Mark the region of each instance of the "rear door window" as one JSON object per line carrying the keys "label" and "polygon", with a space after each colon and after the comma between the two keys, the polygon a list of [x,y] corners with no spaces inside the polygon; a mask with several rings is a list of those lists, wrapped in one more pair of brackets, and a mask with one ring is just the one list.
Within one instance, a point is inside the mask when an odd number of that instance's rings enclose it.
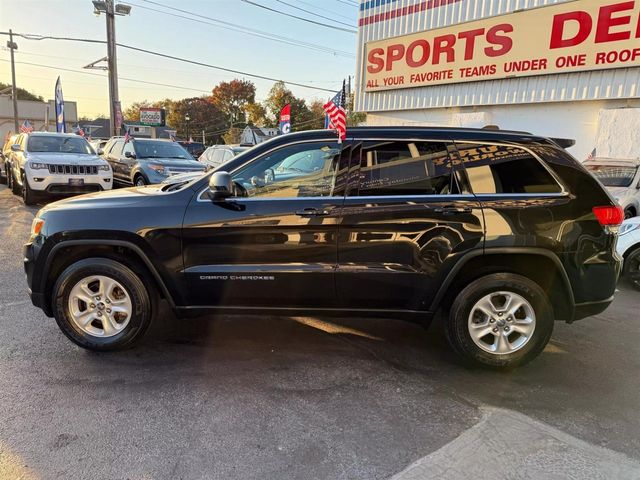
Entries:
{"label": "rear door window", "polygon": [[386,141],[372,141],[363,143],[360,155],[360,163],[358,187],[357,193],[350,191],[349,195],[371,196],[444,195],[458,193],[446,142]]}
{"label": "rear door window", "polygon": [[120,158],[122,154],[124,141],[116,141],[113,146],[110,152],[110,157]]}
{"label": "rear door window", "polygon": [[458,154],[463,165],[473,193],[478,194],[524,194],[559,193],[563,190],[553,176],[538,159],[525,149],[510,145],[493,145],[457,143]]}

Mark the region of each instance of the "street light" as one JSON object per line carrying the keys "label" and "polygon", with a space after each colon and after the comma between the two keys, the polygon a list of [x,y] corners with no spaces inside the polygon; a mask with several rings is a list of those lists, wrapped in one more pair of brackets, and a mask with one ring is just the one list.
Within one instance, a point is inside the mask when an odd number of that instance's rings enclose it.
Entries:
{"label": "street light", "polygon": [[189,113],[186,113],[185,118],[185,119],[187,126],[187,140],[191,139],[190,138],[190,117]]}
{"label": "street light", "polygon": [[[130,14],[131,6],[124,4],[114,4],[114,0],[92,0],[94,8],[94,14],[98,16],[102,13],[106,13],[107,47],[107,56],[109,80],[110,114],[110,130],[111,136],[115,136],[118,132],[122,118],[118,89],[117,70],[116,44],[115,33],[115,15],[123,16]],[[86,68],[101,68],[94,65],[102,60],[91,63]]]}

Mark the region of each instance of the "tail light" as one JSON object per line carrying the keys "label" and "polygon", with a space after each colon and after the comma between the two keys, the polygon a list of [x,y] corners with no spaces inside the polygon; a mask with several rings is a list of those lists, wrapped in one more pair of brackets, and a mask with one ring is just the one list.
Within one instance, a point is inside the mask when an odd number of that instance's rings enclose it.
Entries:
{"label": "tail light", "polygon": [[622,223],[624,219],[624,212],[621,206],[615,205],[617,206],[603,206],[593,207],[593,212],[600,224],[609,232],[616,233],[618,228]]}

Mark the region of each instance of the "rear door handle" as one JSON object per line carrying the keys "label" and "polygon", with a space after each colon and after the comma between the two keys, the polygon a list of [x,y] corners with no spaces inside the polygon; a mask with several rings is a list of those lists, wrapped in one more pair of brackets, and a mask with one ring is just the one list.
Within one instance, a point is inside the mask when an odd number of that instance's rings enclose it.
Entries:
{"label": "rear door handle", "polygon": [[314,208],[304,208],[306,209],[296,211],[295,214],[304,217],[327,216],[330,213],[326,210]]}
{"label": "rear door handle", "polygon": [[472,207],[461,207],[447,206],[445,207],[438,207],[434,208],[434,213],[440,213],[444,215],[452,215],[466,213],[472,213]]}

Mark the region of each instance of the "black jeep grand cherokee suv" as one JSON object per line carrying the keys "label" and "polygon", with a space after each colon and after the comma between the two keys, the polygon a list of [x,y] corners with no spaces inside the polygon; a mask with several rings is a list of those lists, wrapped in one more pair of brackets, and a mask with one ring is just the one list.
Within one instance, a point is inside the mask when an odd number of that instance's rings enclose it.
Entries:
{"label": "black jeep grand cherokee suv", "polygon": [[614,246],[622,212],[596,180],[554,140],[519,132],[434,128],[371,128],[351,128],[348,140],[340,144],[330,131],[315,131],[280,136],[243,153],[211,174],[184,184],[145,187],[91,194],[54,203],[39,211],[23,253],[32,302],[56,320],[63,333],[80,346],[97,351],[128,347],[141,338],[150,323],[158,300],[164,297],[178,315],[193,311],[236,312],[401,317],[427,322],[438,312],[445,315],[445,329],[451,345],[467,359],[497,368],[524,364],[542,351],[550,337],[555,319],[571,322],[603,311],[612,301],[620,265]]}

